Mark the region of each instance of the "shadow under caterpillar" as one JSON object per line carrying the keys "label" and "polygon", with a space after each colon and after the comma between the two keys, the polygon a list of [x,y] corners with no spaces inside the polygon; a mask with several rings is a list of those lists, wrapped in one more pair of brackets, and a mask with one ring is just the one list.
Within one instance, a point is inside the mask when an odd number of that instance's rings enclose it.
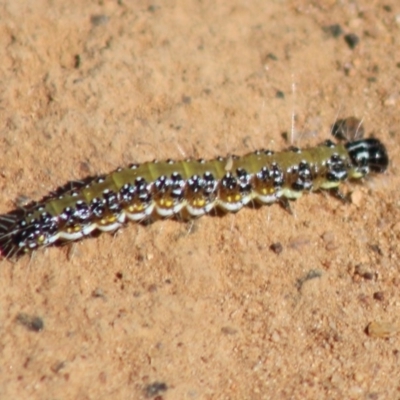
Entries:
{"label": "shadow under caterpillar", "polygon": [[[329,140],[318,146],[302,150],[293,147],[281,152],[258,150],[243,156],[218,157],[212,160],[156,161],[130,165],[126,168],[120,168],[106,175],[88,178],[83,181],[69,183],[40,201],[0,216],[0,255],[7,258],[21,255],[52,244],[78,240],[100,231],[114,232],[128,220],[146,222],[161,218],[178,217],[184,219],[194,218],[213,212],[236,212],[246,205],[279,203],[290,210],[288,201],[299,198],[303,192],[329,190],[340,196],[339,185],[349,179],[359,179],[371,173],[381,173],[386,170],[389,162],[386,147],[376,138],[346,140],[335,144]],[[354,117],[336,122],[333,132],[337,137],[347,136],[343,131],[346,121],[354,121]]]}

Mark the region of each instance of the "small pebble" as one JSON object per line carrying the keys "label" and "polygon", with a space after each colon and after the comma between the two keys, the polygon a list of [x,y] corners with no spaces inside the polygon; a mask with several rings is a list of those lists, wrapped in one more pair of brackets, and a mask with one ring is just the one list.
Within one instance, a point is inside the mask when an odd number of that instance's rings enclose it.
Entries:
{"label": "small pebble", "polygon": [[384,106],[387,107],[392,107],[396,105],[398,101],[398,97],[397,94],[393,94],[384,100]]}
{"label": "small pebble", "polygon": [[182,103],[185,104],[190,105],[192,101],[191,97],[189,96],[183,95],[182,98]]}
{"label": "small pebble", "polygon": [[99,14],[100,15],[95,15],[91,16],[90,20],[92,24],[92,25],[97,26],[105,25],[108,23],[109,19],[109,17],[105,15]]}
{"label": "small pebble", "polygon": [[383,256],[383,254],[382,249],[378,246],[380,245],[374,244],[369,244],[368,246],[370,250],[377,254],[377,255],[382,256]]}
{"label": "small pebble", "polygon": [[365,375],[363,373],[359,372],[355,372],[354,375],[354,380],[359,383],[365,380]]}
{"label": "small pebble", "polygon": [[357,71],[355,67],[352,63],[348,62],[345,62],[343,66],[344,74],[345,72],[346,76],[353,77],[357,74]]}
{"label": "small pebble", "polygon": [[283,249],[283,247],[281,243],[279,242],[275,242],[277,243],[273,243],[270,247],[270,248],[275,254],[279,254],[282,253]]}
{"label": "small pebble", "polygon": [[373,280],[375,276],[374,272],[368,269],[368,267],[363,264],[358,264],[355,268],[355,274],[358,275],[367,280]]}
{"label": "small pebble", "polygon": [[392,336],[396,334],[399,330],[398,326],[394,325],[393,323],[387,322],[383,322],[373,321],[368,325],[366,330],[368,335],[372,337],[379,338],[387,338]]}
{"label": "small pebble", "polygon": [[101,288],[97,288],[92,291],[92,297],[97,298],[101,298],[105,299],[106,297],[104,292]]}
{"label": "small pebble", "polygon": [[42,319],[40,317],[36,316],[32,316],[24,313],[17,314],[16,321],[19,323],[24,326],[30,331],[34,332],[38,332],[42,331],[44,327],[44,323]]}
{"label": "small pebble", "polygon": [[363,392],[363,391],[362,387],[356,385],[352,385],[348,390],[348,396],[351,398],[356,398],[361,396]]}
{"label": "small pebble", "polygon": [[147,397],[153,397],[163,392],[167,391],[168,387],[167,387],[166,383],[156,381],[146,386],[144,391],[145,391],[146,398]]}
{"label": "small pebble", "polygon": [[276,61],[278,60],[278,57],[273,53],[268,53],[266,57],[266,58],[271,60]]}
{"label": "small pebble", "polygon": [[350,48],[350,49],[354,49],[359,43],[360,39],[359,38],[356,34],[352,33],[344,35],[344,38],[346,42]]}
{"label": "small pebble", "polygon": [[81,55],[77,54],[74,57],[74,67],[75,69],[79,69],[80,67],[82,62]]}
{"label": "small pebble", "polygon": [[299,249],[303,247],[307,246],[310,244],[310,240],[307,237],[303,236],[298,236],[291,239],[288,244],[288,247],[292,249]]}
{"label": "small pebble", "polygon": [[362,277],[367,280],[373,280],[374,278],[374,274],[370,272],[367,272],[363,274]]}
{"label": "small pebble", "polygon": [[221,332],[226,335],[233,335],[237,333],[237,329],[227,326],[225,326],[221,328]]}
{"label": "small pebble", "polygon": [[335,239],[334,233],[331,231],[327,231],[322,234],[322,240],[323,238],[324,242],[329,243],[333,242]]}
{"label": "small pebble", "polygon": [[271,334],[271,338],[272,342],[276,343],[280,341],[281,338],[280,337],[279,333],[275,331],[274,331],[272,335]]}
{"label": "small pebble", "polygon": [[383,301],[385,298],[384,292],[380,291],[373,293],[373,297],[374,299],[379,301]]}
{"label": "small pebble", "polygon": [[64,368],[65,368],[66,364],[64,361],[59,361],[55,363],[50,368],[52,372],[57,373]]}
{"label": "small pebble", "polygon": [[322,238],[326,245],[326,250],[331,251],[332,251],[338,248],[338,246],[335,240],[335,236],[332,231],[326,231],[322,236]]}
{"label": "small pebble", "polygon": [[324,31],[334,38],[337,38],[343,34],[343,30],[340,24],[333,24],[323,28]]}

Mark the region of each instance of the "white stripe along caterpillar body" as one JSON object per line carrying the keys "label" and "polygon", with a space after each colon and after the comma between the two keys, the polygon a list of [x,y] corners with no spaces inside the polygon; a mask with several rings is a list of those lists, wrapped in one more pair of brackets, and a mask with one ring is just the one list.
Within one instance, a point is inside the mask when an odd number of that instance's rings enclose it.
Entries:
{"label": "white stripe along caterpillar body", "polygon": [[321,145],[303,150],[295,148],[276,153],[266,150],[259,150],[243,156],[220,157],[209,161],[197,160],[150,162],[118,169],[110,174],[87,179],[83,182],[72,182],[53,195],[24,209],[18,209],[0,217],[0,252],[3,257],[17,256],[54,243],[78,240],[97,231],[115,231],[128,220],[142,222],[160,218],[177,217],[185,219],[199,216],[215,211],[236,212],[246,205],[258,204],[270,204],[278,201],[287,205],[287,200],[299,198],[303,192],[322,190],[336,190],[344,180],[361,178],[372,172],[379,173],[385,171],[389,161],[385,146],[378,139],[368,138],[336,144],[328,140]]}

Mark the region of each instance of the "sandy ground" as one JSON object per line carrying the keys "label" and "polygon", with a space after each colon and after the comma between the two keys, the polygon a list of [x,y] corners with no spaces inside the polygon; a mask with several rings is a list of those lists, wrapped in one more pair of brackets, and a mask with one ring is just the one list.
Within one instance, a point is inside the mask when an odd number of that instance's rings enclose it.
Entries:
{"label": "sandy ground", "polygon": [[[71,247],[53,247],[12,262],[3,259],[0,270],[0,399],[335,399],[390,399],[399,398],[400,333],[399,213],[398,179],[400,110],[400,7],[395,0],[377,1],[194,1],[116,1],[4,0],[0,6],[0,152],[0,213],[5,213],[29,200],[37,200],[70,180],[111,171],[119,165],[156,159],[242,154],[263,147],[279,150],[289,145],[282,134],[287,132],[297,146],[310,146],[329,138],[331,124],[337,119],[353,115],[364,120],[365,128],[386,144],[392,161],[388,173],[345,188],[352,193],[352,204],[344,204],[325,194],[306,195],[293,204],[293,216],[277,205],[247,210],[220,218],[204,217],[191,224],[163,220],[148,226],[130,224],[115,235],[104,234]],[[360,40],[354,49],[344,37],[351,33]],[[282,247],[280,254],[270,248],[278,242]]]}

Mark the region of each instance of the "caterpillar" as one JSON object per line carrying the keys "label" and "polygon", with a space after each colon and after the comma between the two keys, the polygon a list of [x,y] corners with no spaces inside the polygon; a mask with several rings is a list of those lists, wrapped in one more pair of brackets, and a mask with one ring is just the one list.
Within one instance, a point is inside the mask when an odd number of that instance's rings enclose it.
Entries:
{"label": "caterpillar", "polygon": [[[113,232],[127,221],[147,222],[162,218],[195,218],[213,212],[237,212],[245,205],[280,203],[290,210],[289,201],[299,198],[303,192],[328,190],[340,196],[339,185],[349,179],[359,179],[371,173],[383,173],[387,168],[389,160],[386,148],[378,139],[372,137],[337,142],[326,141],[320,145],[302,150],[294,147],[275,153],[269,150],[260,150],[241,156],[219,157],[210,161],[189,159],[179,161],[167,160],[162,162],[154,161],[141,164],[132,164],[126,168],[120,168],[106,175],[88,178],[83,181],[69,183],[40,201],[0,216],[0,255],[7,258],[24,254],[49,245],[78,240],[98,232]],[[341,136],[338,130],[336,136]]]}

